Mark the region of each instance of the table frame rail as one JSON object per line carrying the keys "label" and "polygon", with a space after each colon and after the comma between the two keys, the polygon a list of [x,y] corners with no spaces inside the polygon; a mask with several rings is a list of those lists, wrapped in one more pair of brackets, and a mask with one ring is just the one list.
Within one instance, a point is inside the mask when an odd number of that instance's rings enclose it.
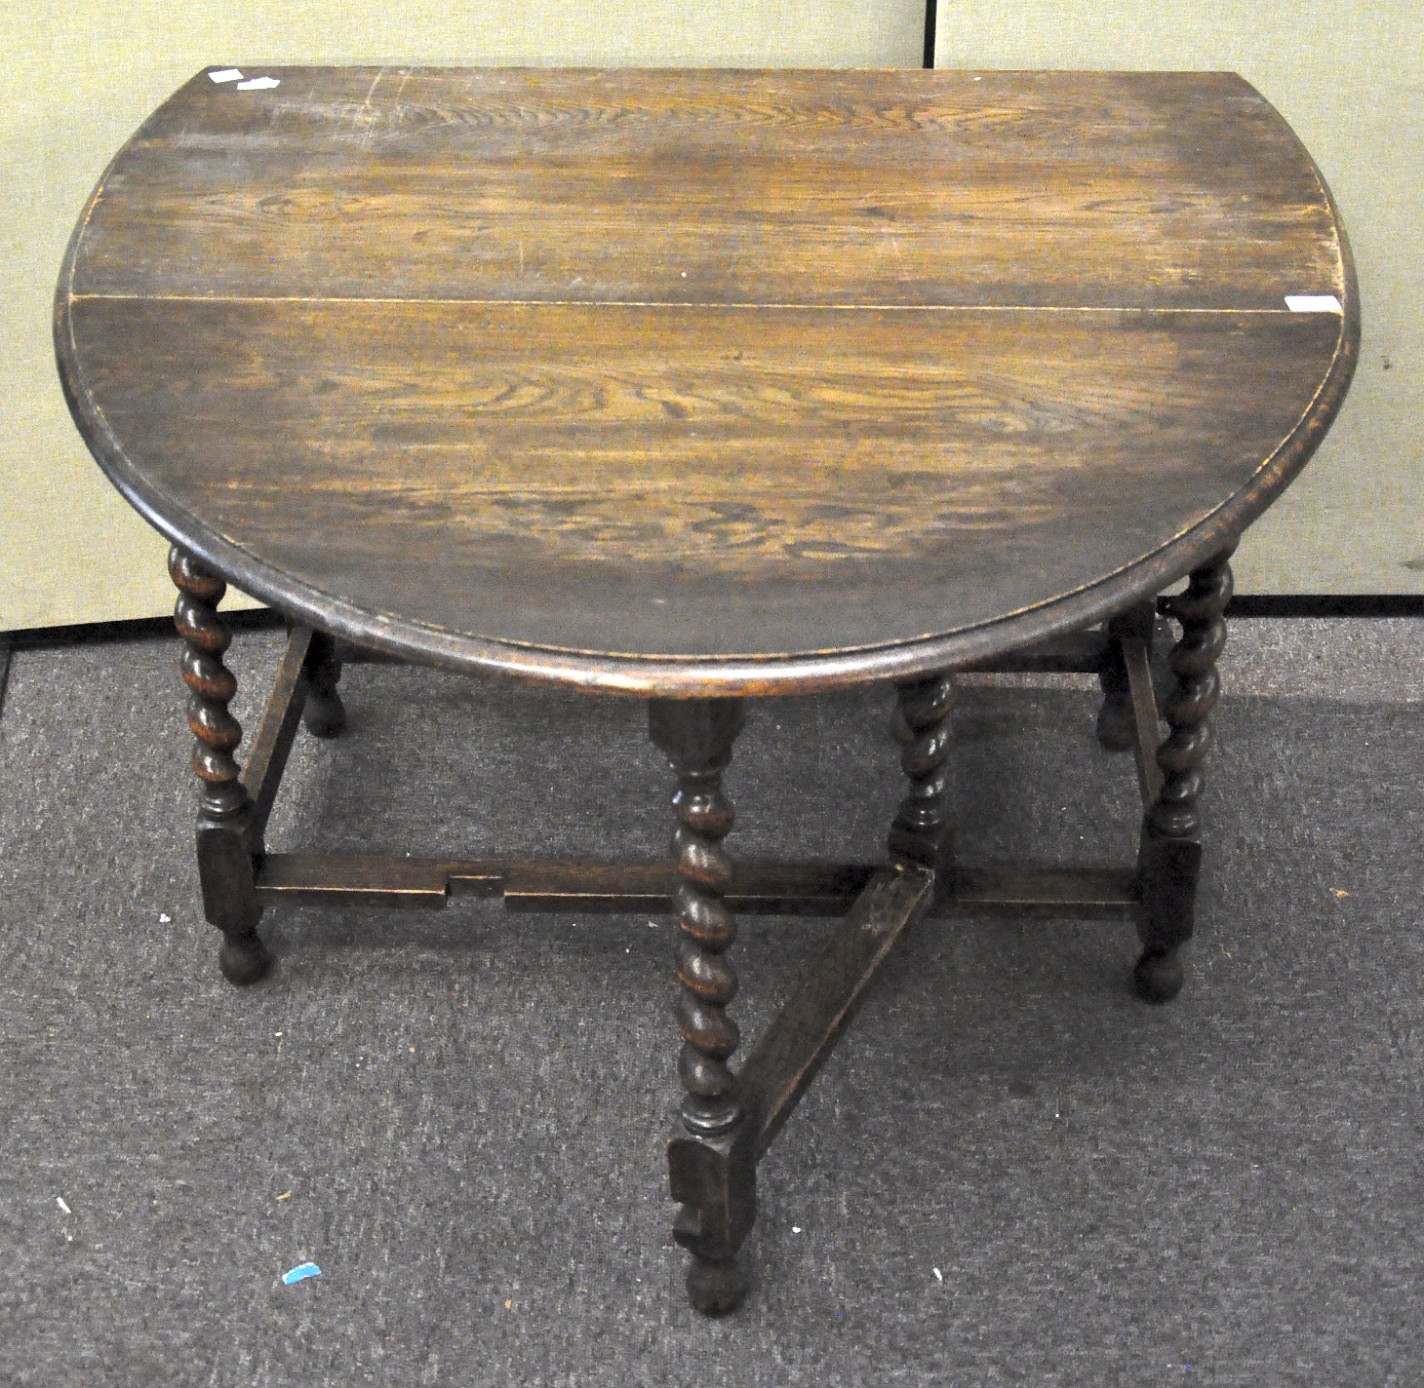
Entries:
{"label": "table frame rail", "polygon": [[[362,854],[266,853],[255,866],[257,899],[270,906],[332,906],[441,910],[455,898],[499,899],[511,913],[665,913],[672,908],[677,873],[667,864],[653,861],[605,862],[573,859],[465,859]],[[1019,867],[1011,865],[953,866],[942,871],[927,914],[951,917],[1026,915],[1056,919],[1132,916],[1140,909],[1141,897],[1133,869]],[[816,917],[844,916],[868,886],[879,865],[745,860],[735,863],[726,903],[739,914]]]}

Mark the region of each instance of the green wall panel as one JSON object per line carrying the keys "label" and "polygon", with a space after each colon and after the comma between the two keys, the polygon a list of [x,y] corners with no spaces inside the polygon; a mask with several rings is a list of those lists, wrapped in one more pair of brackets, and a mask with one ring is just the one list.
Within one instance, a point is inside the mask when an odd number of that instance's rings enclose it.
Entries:
{"label": "green wall panel", "polygon": [[68,417],[51,363],[50,300],[67,237],[79,210],[109,158],[149,112],[194,71],[210,63],[415,63],[721,66],[918,66],[922,55],[923,0],[724,0],[715,7],[668,0],[490,0],[486,3],[317,3],[313,0],[216,5],[207,0],[104,0],[67,8],[42,0],[6,0],[0,11],[0,42],[6,63],[6,99],[0,115],[0,324],[5,349],[0,358],[0,630],[156,615],[172,607],[159,539],[123,502],[92,464]]}
{"label": "green wall panel", "polygon": [[1077,0],[1031,0],[1011,6],[989,0],[939,0],[936,66],[975,68],[1225,69],[1242,73],[1279,109],[1310,149],[1335,194],[1351,238],[1359,275],[1363,320],[1362,354],[1353,389],[1331,434],[1303,476],[1249,533],[1237,560],[1238,591],[1255,593],[1424,594],[1424,323],[1421,319],[1421,272],[1424,256],[1424,7],[1415,0],[1239,0],[1171,5],[1149,0],[1100,5]]}

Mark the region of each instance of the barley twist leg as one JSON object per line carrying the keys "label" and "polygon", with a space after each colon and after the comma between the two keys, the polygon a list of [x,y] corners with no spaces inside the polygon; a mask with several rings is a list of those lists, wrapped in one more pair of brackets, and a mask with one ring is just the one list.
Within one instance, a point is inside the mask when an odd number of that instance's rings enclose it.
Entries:
{"label": "barley twist leg", "polygon": [[1192,933],[1201,856],[1201,828],[1198,801],[1202,786],[1201,767],[1211,739],[1211,718],[1221,690],[1216,665],[1226,641],[1224,611],[1233,591],[1229,547],[1192,572],[1186,591],[1170,601],[1170,613],[1181,624],[1181,634],[1168,657],[1175,683],[1161,710],[1170,730],[1156,755],[1164,780],[1160,794],[1145,815],[1139,857],[1139,873],[1143,904],[1141,935],[1144,948],[1134,974],[1138,992],[1146,1001],[1168,1001],[1180,991],[1184,979],[1179,950]]}
{"label": "barley twist leg", "polygon": [[952,747],[950,720],[955,694],[952,678],[947,675],[936,675],[899,685],[897,707],[892,722],[892,732],[902,748],[901,764],[909,784],[890,830],[888,844],[892,859],[935,870],[945,865],[951,856],[950,842],[951,802],[948,765]]}
{"label": "barley twist leg", "polygon": [[744,714],[740,700],[654,701],[649,714],[652,740],[666,753],[678,780],[672,802],[677,824],[672,847],[679,878],[674,894],[680,932],[676,970],[679,987],[677,1015],[682,1041],[678,1067],[683,1096],[668,1148],[672,1194],[682,1204],[674,1228],[675,1239],[693,1254],[686,1281],[692,1305],[707,1314],[722,1314],[737,1307],[748,1285],[735,1256],[755,1217],[755,1164],[750,1129],[729,1063],[741,1037],[727,1010],[739,984],[727,952],[737,936],[736,922],[724,899],[733,871],[722,842],[733,824],[733,808],[721,785]]}
{"label": "barley twist leg", "polygon": [[169,573],[179,591],[173,620],[183,642],[180,669],[189,691],[188,722],[196,740],[191,765],[200,782],[197,849],[206,918],[224,934],[218,962],[225,977],[236,985],[254,983],[269,970],[271,959],[256,929],[262,912],[255,893],[251,807],[234,753],[242,738],[242,727],[228,709],[238,687],[235,677],[223,660],[232,636],[216,610],[227,588],[223,579],[190,553],[175,544],[169,554]]}

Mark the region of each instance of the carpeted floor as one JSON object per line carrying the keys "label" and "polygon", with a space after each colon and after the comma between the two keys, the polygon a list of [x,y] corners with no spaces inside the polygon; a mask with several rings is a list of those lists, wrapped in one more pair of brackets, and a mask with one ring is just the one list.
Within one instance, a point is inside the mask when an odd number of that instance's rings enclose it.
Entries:
{"label": "carpeted floor", "polygon": [[[1424,623],[1401,621],[1238,622],[1205,799],[1209,862],[1186,992],[1159,1010],[1130,996],[1130,926],[929,921],[906,943],[761,1170],[761,1219],[747,1249],[753,1292],[738,1315],[710,1323],[686,1309],[663,1184],[661,1141],[674,1095],[670,922],[646,917],[520,918],[472,901],[437,915],[270,913],[275,975],[247,992],[223,984],[196,900],[189,783],[171,643],[152,640],[15,653],[0,730],[0,1382],[9,1385],[710,1385],[1416,1385],[1424,1372],[1424,864]],[[351,730],[331,745],[300,741],[270,835],[273,846],[633,854],[662,850],[667,782],[636,704],[521,692],[416,670],[361,668],[344,679]],[[1136,841],[1133,776],[1092,742],[1093,693],[1062,682],[965,689],[957,719],[961,842],[965,859],[1122,861]],[[740,816],[730,847],[825,857],[874,855],[900,789],[882,693],[758,705],[729,780]],[[831,923],[750,920],[737,947],[744,1035],[753,1035],[815,952]],[[248,633],[234,647],[248,722],[278,653],[273,633]],[[288,1287],[281,1273],[309,1259],[322,1274]]]}

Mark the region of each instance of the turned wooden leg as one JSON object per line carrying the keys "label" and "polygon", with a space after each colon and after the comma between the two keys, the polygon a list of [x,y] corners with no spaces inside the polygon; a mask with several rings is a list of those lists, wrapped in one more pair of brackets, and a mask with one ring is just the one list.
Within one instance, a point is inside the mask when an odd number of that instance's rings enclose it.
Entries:
{"label": "turned wooden leg", "polygon": [[175,545],[169,553],[169,572],[179,592],[173,619],[184,644],[181,660],[182,676],[189,690],[188,721],[196,740],[192,764],[201,785],[197,831],[197,853],[206,919],[224,934],[218,962],[225,977],[234,984],[253,984],[269,970],[271,959],[256,930],[262,912],[255,892],[252,808],[233,754],[242,739],[242,727],[227,709],[236,691],[236,679],[222,660],[232,638],[216,609],[226,590],[225,581],[192,555]]}
{"label": "turned wooden leg", "polygon": [[1223,613],[1233,591],[1229,560],[1234,544],[1191,573],[1187,590],[1171,601],[1169,611],[1181,625],[1181,634],[1168,659],[1176,682],[1162,709],[1170,732],[1157,751],[1157,763],[1164,777],[1162,789],[1144,817],[1138,865],[1143,907],[1140,932],[1144,948],[1134,974],[1138,994],[1148,1001],[1163,1002],[1175,997],[1184,982],[1179,950],[1193,932],[1196,893],[1202,850],[1197,802],[1202,786],[1201,766],[1211,738],[1211,714],[1220,693],[1216,664],[1227,640]]}
{"label": "turned wooden leg", "polygon": [[740,1041],[738,1029],[725,1010],[737,991],[737,977],[726,953],[736,938],[736,922],[723,897],[731,879],[731,862],[721,845],[733,822],[733,808],[722,788],[722,774],[731,759],[733,742],[745,719],[740,699],[690,701],[656,700],[650,704],[650,735],[667,757],[678,780],[672,802],[678,824],[672,844],[679,880],[674,896],[680,930],[676,972],[680,989],[677,1016],[683,1040],[678,1069],[684,1094],[669,1142],[669,1170],[673,1198],[681,1203],[673,1237],[693,1255],[686,1282],[690,1299],[696,1309],[715,1316],[736,1308],[746,1292],[746,1281],[735,1257],[755,1218],[755,1139],[728,1062]]}
{"label": "turned wooden leg", "polygon": [[343,668],[335,655],[335,645],[332,637],[325,632],[313,631],[307,669],[305,698],[302,710],[302,721],[308,732],[319,738],[335,737],[345,727],[346,713],[337,686]]}
{"label": "turned wooden leg", "polygon": [[948,764],[953,742],[950,719],[956,691],[949,675],[936,675],[901,684],[891,730],[902,747],[901,765],[910,784],[887,837],[892,859],[937,871],[953,857],[950,835],[951,809]]}
{"label": "turned wooden leg", "polygon": [[1156,621],[1155,602],[1138,603],[1109,621],[1106,628],[1110,643],[1107,659],[1098,676],[1104,699],[1097,719],[1096,734],[1098,742],[1109,751],[1129,751],[1136,743],[1136,724],[1122,642],[1132,639],[1152,640]]}
{"label": "turned wooden leg", "polygon": [[1147,601],[1134,606],[1110,621],[1107,628],[1111,643],[1107,659],[1098,676],[1104,699],[1097,719],[1096,734],[1099,743],[1108,751],[1130,751],[1136,744],[1136,725],[1123,647],[1124,641],[1141,640],[1148,648],[1153,687],[1159,710],[1170,694],[1175,682],[1170,666],[1171,633],[1165,620],[1157,615],[1155,602]]}

